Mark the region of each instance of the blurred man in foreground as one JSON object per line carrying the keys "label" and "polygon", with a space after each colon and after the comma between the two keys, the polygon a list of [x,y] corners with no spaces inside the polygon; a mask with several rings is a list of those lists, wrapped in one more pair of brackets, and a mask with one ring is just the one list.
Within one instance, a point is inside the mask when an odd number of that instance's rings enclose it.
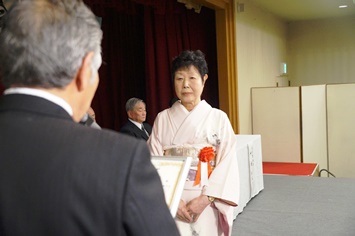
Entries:
{"label": "blurred man in foreground", "polygon": [[151,163],[148,149],[145,142],[124,136],[112,131],[92,129],[77,123],[89,108],[99,82],[98,71],[101,64],[100,48],[102,33],[93,13],[79,0],[24,0],[15,2],[4,18],[2,30],[0,34],[0,68],[2,81],[6,90],[0,101],[0,235],[52,235],[179,235],[166,203],[160,179],[156,170]]}

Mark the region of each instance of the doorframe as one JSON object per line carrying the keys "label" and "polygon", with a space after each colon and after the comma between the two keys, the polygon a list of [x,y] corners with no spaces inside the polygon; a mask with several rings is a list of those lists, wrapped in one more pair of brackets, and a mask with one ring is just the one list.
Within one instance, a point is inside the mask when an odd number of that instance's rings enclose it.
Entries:
{"label": "doorframe", "polygon": [[217,52],[218,79],[219,95],[219,101],[220,109],[226,112],[229,117],[232,127],[237,135],[239,132],[239,123],[238,100],[238,86],[237,63],[236,36],[236,25],[234,0],[194,0],[205,6],[215,10],[216,26]]}

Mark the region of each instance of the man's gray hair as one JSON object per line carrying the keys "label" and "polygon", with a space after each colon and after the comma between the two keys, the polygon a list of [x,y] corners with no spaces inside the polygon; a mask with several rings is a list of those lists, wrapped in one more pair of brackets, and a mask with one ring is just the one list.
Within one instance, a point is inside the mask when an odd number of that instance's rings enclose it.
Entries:
{"label": "man's gray hair", "polygon": [[129,111],[133,111],[135,106],[136,106],[137,103],[142,102],[145,104],[143,100],[138,98],[132,97],[134,98],[130,98],[126,103],[126,109],[127,113]]}
{"label": "man's gray hair", "polygon": [[99,24],[91,10],[84,4],[82,0],[23,0],[21,1],[16,1],[5,16],[2,30],[0,34],[0,71],[2,75],[3,83],[6,88],[12,85],[51,88],[62,88],[69,84],[75,76],[82,63],[84,58],[91,50],[95,53],[91,65],[93,75],[98,70],[101,64],[101,49],[102,31]]}

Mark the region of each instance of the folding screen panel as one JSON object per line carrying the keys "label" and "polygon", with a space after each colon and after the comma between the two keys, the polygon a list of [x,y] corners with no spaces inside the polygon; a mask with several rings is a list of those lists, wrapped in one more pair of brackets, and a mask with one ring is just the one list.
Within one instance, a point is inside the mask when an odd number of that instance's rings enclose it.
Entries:
{"label": "folding screen panel", "polygon": [[262,153],[263,161],[284,162],[301,162],[301,145],[300,100],[300,87],[277,87],[273,88],[251,88],[252,104],[252,130],[253,134],[260,134],[263,148]]}
{"label": "folding screen panel", "polygon": [[319,169],[328,169],[327,144],[327,131],[326,108],[326,85],[316,85],[312,86],[302,86],[301,89],[302,132],[302,143],[303,163],[319,163]]}
{"label": "folding screen panel", "polygon": [[355,84],[335,84],[331,85],[327,85],[327,108],[328,130],[328,142],[329,164],[329,170],[337,177],[346,177],[355,178],[355,170],[354,172],[355,164]]}

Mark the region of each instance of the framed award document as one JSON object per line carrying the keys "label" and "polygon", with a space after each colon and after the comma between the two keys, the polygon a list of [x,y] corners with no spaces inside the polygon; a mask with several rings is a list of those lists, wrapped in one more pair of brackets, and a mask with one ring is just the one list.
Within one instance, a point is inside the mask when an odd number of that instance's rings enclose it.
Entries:
{"label": "framed award document", "polygon": [[191,157],[171,156],[152,156],[152,163],[156,168],[161,179],[165,196],[165,199],[168,206],[173,217],[175,217],[179,204],[184,187],[188,174],[191,163]]}

